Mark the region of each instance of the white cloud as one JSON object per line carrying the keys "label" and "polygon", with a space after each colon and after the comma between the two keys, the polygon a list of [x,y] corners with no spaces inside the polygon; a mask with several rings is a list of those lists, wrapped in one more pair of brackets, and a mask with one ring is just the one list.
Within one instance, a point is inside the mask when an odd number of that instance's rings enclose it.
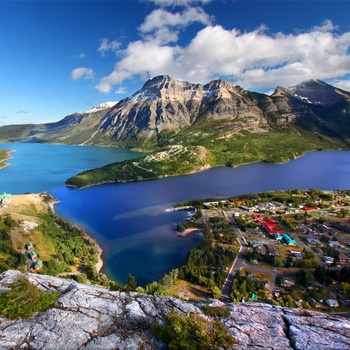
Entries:
{"label": "white cloud", "polygon": [[[328,80],[337,78],[340,84],[341,79],[350,72],[350,31],[339,34],[339,28],[328,20],[307,30],[295,32],[292,34],[272,33],[263,25],[254,30],[242,32],[235,28],[228,30],[219,25],[212,25],[212,18],[201,8],[191,6],[195,4],[203,4],[210,1],[172,0],[149,0],[160,7],[151,12],[139,27],[142,39],[131,43],[123,50],[119,50],[119,45],[112,46],[108,40],[101,42],[104,52],[108,49],[118,51],[118,58],[111,73],[100,80],[96,87],[100,92],[107,93],[111,91],[114,85],[123,83],[126,79],[137,78],[146,79],[155,75],[166,74],[178,79],[198,83],[205,83],[217,78],[229,79],[247,89],[258,89],[271,90],[278,85],[290,86],[311,78]],[[186,45],[180,46],[178,42],[179,33],[195,22],[203,25],[203,29],[197,32]],[[182,11],[169,12],[167,7],[184,6]]]}
{"label": "white cloud", "polygon": [[115,41],[111,41],[106,38],[102,38],[100,41],[100,46],[98,49],[102,56],[106,56],[106,52],[110,51],[114,52],[118,50],[120,48],[121,44],[120,42],[113,40]]}
{"label": "white cloud", "polygon": [[163,7],[185,6],[189,6],[195,4],[205,4],[210,2],[214,0],[148,0],[148,2],[151,2],[158,6]]}
{"label": "white cloud", "polygon": [[17,109],[16,114],[28,114],[29,112],[29,111],[21,109],[22,110],[18,110]]}
{"label": "white cloud", "polygon": [[182,12],[177,12],[173,13],[162,9],[157,9],[147,16],[144,22],[140,25],[139,29],[141,33],[147,35],[145,40],[156,40],[163,44],[177,41],[179,32],[193,23],[200,23],[204,25],[211,25],[211,18],[204,10],[198,7],[188,7]]}
{"label": "white cloud", "polygon": [[350,91],[350,79],[348,80],[339,80],[331,81],[330,83],[335,86],[341,89],[346,91]]}
{"label": "white cloud", "polygon": [[85,53],[79,53],[81,54],[74,55],[73,58],[76,59],[84,59],[86,57]]}
{"label": "white cloud", "polygon": [[94,72],[92,69],[84,67],[80,67],[75,69],[71,72],[70,77],[73,80],[78,80],[82,78],[87,79],[93,79],[94,77]]}
{"label": "white cloud", "polygon": [[127,93],[127,89],[124,87],[120,87],[114,92],[117,94],[125,94]]}
{"label": "white cloud", "polygon": [[174,48],[169,46],[160,46],[156,43],[152,42],[148,42],[136,41],[137,42],[130,43],[127,49],[123,53],[123,59],[116,63],[114,70],[110,75],[103,77],[97,87],[100,92],[107,93],[111,91],[113,85],[120,84],[126,79],[130,78],[135,75],[138,76],[147,77],[159,74],[169,74],[173,71],[172,66],[174,63]]}

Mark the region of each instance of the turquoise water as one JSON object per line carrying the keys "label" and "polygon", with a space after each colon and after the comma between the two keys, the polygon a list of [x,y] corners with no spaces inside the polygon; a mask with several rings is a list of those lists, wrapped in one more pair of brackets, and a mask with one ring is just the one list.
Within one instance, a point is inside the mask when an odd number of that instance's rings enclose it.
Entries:
{"label": "turquoise water", "polygon": [[124,284],[129,273],[135,276],[138,283],[142,285],[161,278],[163,274],[182,264],[186,259],[189,249],[199,242],[199,238],[195,236],[183,238],[176,236],[173,226],[186,216],[186,212],[169,212],[165,210],[177,202],[189,199],[226,196],[269,190],[316,187],[322,189],[350,189],[350,151],[311,152],[295,160],[282,164],[257,163],[234,168],[221,167],[190,175],[149,181],[118,184],[106,184],[80,190],[64,187],[64,180],[82,170],[99,166],[115,161],[139,156],[141,155],[124,149],[23,144],[13,145],[0,145],[0,148],[15,148],[14,158],[10,160],[10,166],[0,171],[0,192],[18,193],[48,191],[62,202],[56,206],[57,213],[85,228],[100,244],[104,251],[103,259],[105,263],[102,271],[115,280]]}

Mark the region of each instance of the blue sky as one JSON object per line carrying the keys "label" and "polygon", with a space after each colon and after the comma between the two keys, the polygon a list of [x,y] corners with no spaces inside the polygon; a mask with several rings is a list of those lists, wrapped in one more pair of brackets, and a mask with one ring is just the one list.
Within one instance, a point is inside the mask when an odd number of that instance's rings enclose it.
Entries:
{"label": "blue sky", "polygon": [[120,100],[137,92],[148,78],[162,74],[167,74],[179,80],[205,84],[214,79],[222,78],[251,90],[269,93],[279,86],[291,86],[308,79],[321,79],[350,92],[350,1],[282,0],[278,1],[262,0],[253,1],[237,0],[197,0],[65,1],[0,1],[0,125],[23,123],[40,123],[59,120],[72,113],[85,111],[102,102]]}

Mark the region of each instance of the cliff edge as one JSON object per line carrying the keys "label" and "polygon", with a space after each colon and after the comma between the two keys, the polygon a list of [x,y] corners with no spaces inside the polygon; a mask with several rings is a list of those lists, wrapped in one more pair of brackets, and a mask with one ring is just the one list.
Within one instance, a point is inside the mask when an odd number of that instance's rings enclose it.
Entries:
{"label": "cliff edge", "polygon": [[[350,322],[344,318],[298,309],[291,309],[256,303],[223,304],[216,300],[205,300],[192,303],[169,297],[154,296],[136,293],[113,292],[97,286],[80,284],[70,280],[38,274],[26,274],[28,280],[44,291],[57,291],[61,293],[53,307],[28,319],[11,320],[0,317],[0,349],[7,349],[141,349],[167,349],[166,345],[154,336],[151,330],[153,322],[161,322],[164,317],[173,311],[183,314],[194,313],[209,318],[200,310],[203,305],[225,305],[230,311],[230,316],[220,320],[238,342],[232,349],[329,349],[350,349]],[[6,291],[11,283],[23,274],[9,270],[0,275],[0,291]]]}

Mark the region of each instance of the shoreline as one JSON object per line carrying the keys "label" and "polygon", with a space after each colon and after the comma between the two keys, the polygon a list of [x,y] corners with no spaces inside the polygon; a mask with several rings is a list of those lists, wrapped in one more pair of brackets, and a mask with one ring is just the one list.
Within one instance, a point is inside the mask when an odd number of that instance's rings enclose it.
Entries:
{"label": "shoreline", "polygon": [[95,265],[97,272],[100,273],[100,271],[102,268],[104,263],[102,259],[103,250],[102,249],[95,240],[94,240],[96,243],[98,250],[99,254],[98,255],[98,261]]}
{"label": "shoreline", "polygon": [[[77,226],[80,228],[79,229],[83,230],[88,237],[93,241],[98,251],[98,256],[97,254],[98,260],[95,265],[96,270],[99,274],[104,264],[102,257],[103,251],[103,250],[95,239],[90,235],[86,232],[86,230],[77,225],[72,223],[72,224]],[[55,215],[57,215],[55,211],[55,205],[62,202],[54,199],[48,203],[49,207]],[[67,220],[63,218],[64,220],[69,221]]]}
{"label": "shoreline", "polygon": [[197,228],[188,228],[186,229],[182,232],[176,231],[177,235],[181,237],[185,237],[189,235],[190,234],[195,233],[199,233],[203,234],[201,229]]}

